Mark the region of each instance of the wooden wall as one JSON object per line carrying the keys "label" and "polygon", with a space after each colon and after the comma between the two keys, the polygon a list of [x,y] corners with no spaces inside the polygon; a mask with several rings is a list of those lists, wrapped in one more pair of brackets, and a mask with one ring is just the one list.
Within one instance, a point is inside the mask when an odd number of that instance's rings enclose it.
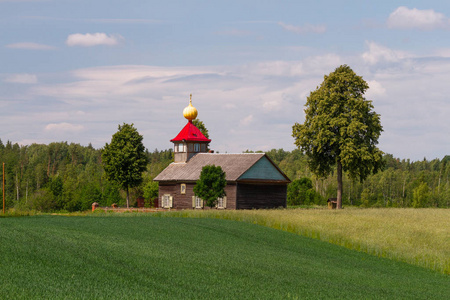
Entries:
{"label": "wooden wall", "polygon": [[250,209],[254,208],[258,209],[269,208],[286,207],[287,188],[287,184],[265,184],[261,183],[257,184],[250,184],[238,183],[237,188],[237,194],[236,209]]}
{"label": "wooden wall", "polygon": [[[173,198],[173,209],[192,209],[192,196],[194,196],[193,188],[195,185],[195,183],[186,183],[186,193],[181,195],[181,182],[173,183],[159,182],[159,207],[161,207],[162,199],[163,194],[170,194]],[[226,185],[225,192],[227,196],[227,209],[236,209],[236,184],[234,183]],[[209,207],[204,207],[204,209],[209,209]]]}

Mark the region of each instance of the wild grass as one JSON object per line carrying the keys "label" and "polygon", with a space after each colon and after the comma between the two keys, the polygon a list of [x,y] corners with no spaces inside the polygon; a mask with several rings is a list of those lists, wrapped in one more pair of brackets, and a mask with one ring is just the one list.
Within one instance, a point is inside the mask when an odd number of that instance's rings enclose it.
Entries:
{"label": "wild grass", "polygon": [[450,274],[450,210],[429,208],[421,209],[399,209],[395,208],[383,209],[365,209],[348,208],[341,210],[315,209],[287,209],[265,210],[229,211],[206,210],[202,211],[182,211],[161,213],[161,215],[202,218],[214,218],[234,220],[261,225],[324,241],[341,246],[380,257],[384,257],[431,269],[446,274]]}
{"label": "wild grass", "polygon": [[17,217],[32,216],[40,214],[41,213],[35,210],[21,210],[13,209],[9,209],[5,211],[5,214],[2,213],[2,211],[0,211],[0,218]]}
{"label": "wild grass", "polygon": [[352,299],[445,299],[450,293],[449,276],[400,262],[379,258],[326,243],[273,229],[240,222],[215,219],[173,218],[160,218],[164,214],[137,214],[133,213],[111,214],[104,213],[87,216],[62,216],[46,215],[0,219],[0,299],[7,299]]}

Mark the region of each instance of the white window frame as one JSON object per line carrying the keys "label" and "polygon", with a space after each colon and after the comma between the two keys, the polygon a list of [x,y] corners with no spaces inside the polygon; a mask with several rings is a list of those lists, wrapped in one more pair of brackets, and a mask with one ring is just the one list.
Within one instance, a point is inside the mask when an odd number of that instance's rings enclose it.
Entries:
{"label": "white window frame", "polygon": [[225,196],[223,197],[221,197],[217,198],[216,207],[218,209],[226,209],[227,203],[227,197]]}
{"label": "white window frame", "polygon": [[200,152],[200,144],[199,143],[195,143],[194,146],[194,152]]}
{"label": "white window frame", "polygon": [[171,208],[173,203],[172,202],[173,199],[171,195],[169,194],[165,194],[162,196],[161,203],[161,207],[164,208]]}
{"label": "white window frame", "polygon": [[223,208],[223,198],[219,197],[218,199],[217,197],[217,208]]}
{"label": "white window frame", "polygon": [[203,200],[197,196],[195,196],[195,207],[196,209],[200,209],[203,208]]}

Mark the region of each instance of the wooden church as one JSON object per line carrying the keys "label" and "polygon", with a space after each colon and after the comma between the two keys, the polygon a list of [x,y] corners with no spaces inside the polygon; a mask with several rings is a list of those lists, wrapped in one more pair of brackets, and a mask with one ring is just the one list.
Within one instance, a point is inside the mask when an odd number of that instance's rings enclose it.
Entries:
{"label": "wooden church", "polygon": [[193,189],[204,166],[209,165],[221,166],[226,175],[227,185],[225,189],[226,196],[218,199],[216,209],[242,209],[286,207],[287,185],[290,180],[265,153],[258,153],[224,154],[209,153],[208,146],[211,140],[205,137],[192,121],[197,117],[198,112],[192,105],[192,95],[189,104],[184,110],[183,115],[189,121],[175,138],[170,141],[174,143],[174,162],[153,179],[159,183],[159,208],[188,209],[206,209],[202,199],[195,196]]}

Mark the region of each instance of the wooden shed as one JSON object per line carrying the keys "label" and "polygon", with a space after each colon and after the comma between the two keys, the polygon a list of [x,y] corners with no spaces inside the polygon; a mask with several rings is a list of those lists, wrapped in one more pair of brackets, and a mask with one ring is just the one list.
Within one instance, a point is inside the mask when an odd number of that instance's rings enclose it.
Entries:
{"label": "wooden shed", "polygon": [[193,188],[201,173],[203,166],[210,165],[220,166],[226,174],[227,185],[225,189],[226,197],[218,200],[218,208],[235,209],[269,208],[286,207],[287,185],[290,181],[286,175],[274,164],[265,153],[224,154],[204,153],[198,153],[185,163],[173,163],[160,173],[154,180],[159,182],[159,197],[160,207],[165,208],[190,209],[204,209],[203,201],[195,197]]}

